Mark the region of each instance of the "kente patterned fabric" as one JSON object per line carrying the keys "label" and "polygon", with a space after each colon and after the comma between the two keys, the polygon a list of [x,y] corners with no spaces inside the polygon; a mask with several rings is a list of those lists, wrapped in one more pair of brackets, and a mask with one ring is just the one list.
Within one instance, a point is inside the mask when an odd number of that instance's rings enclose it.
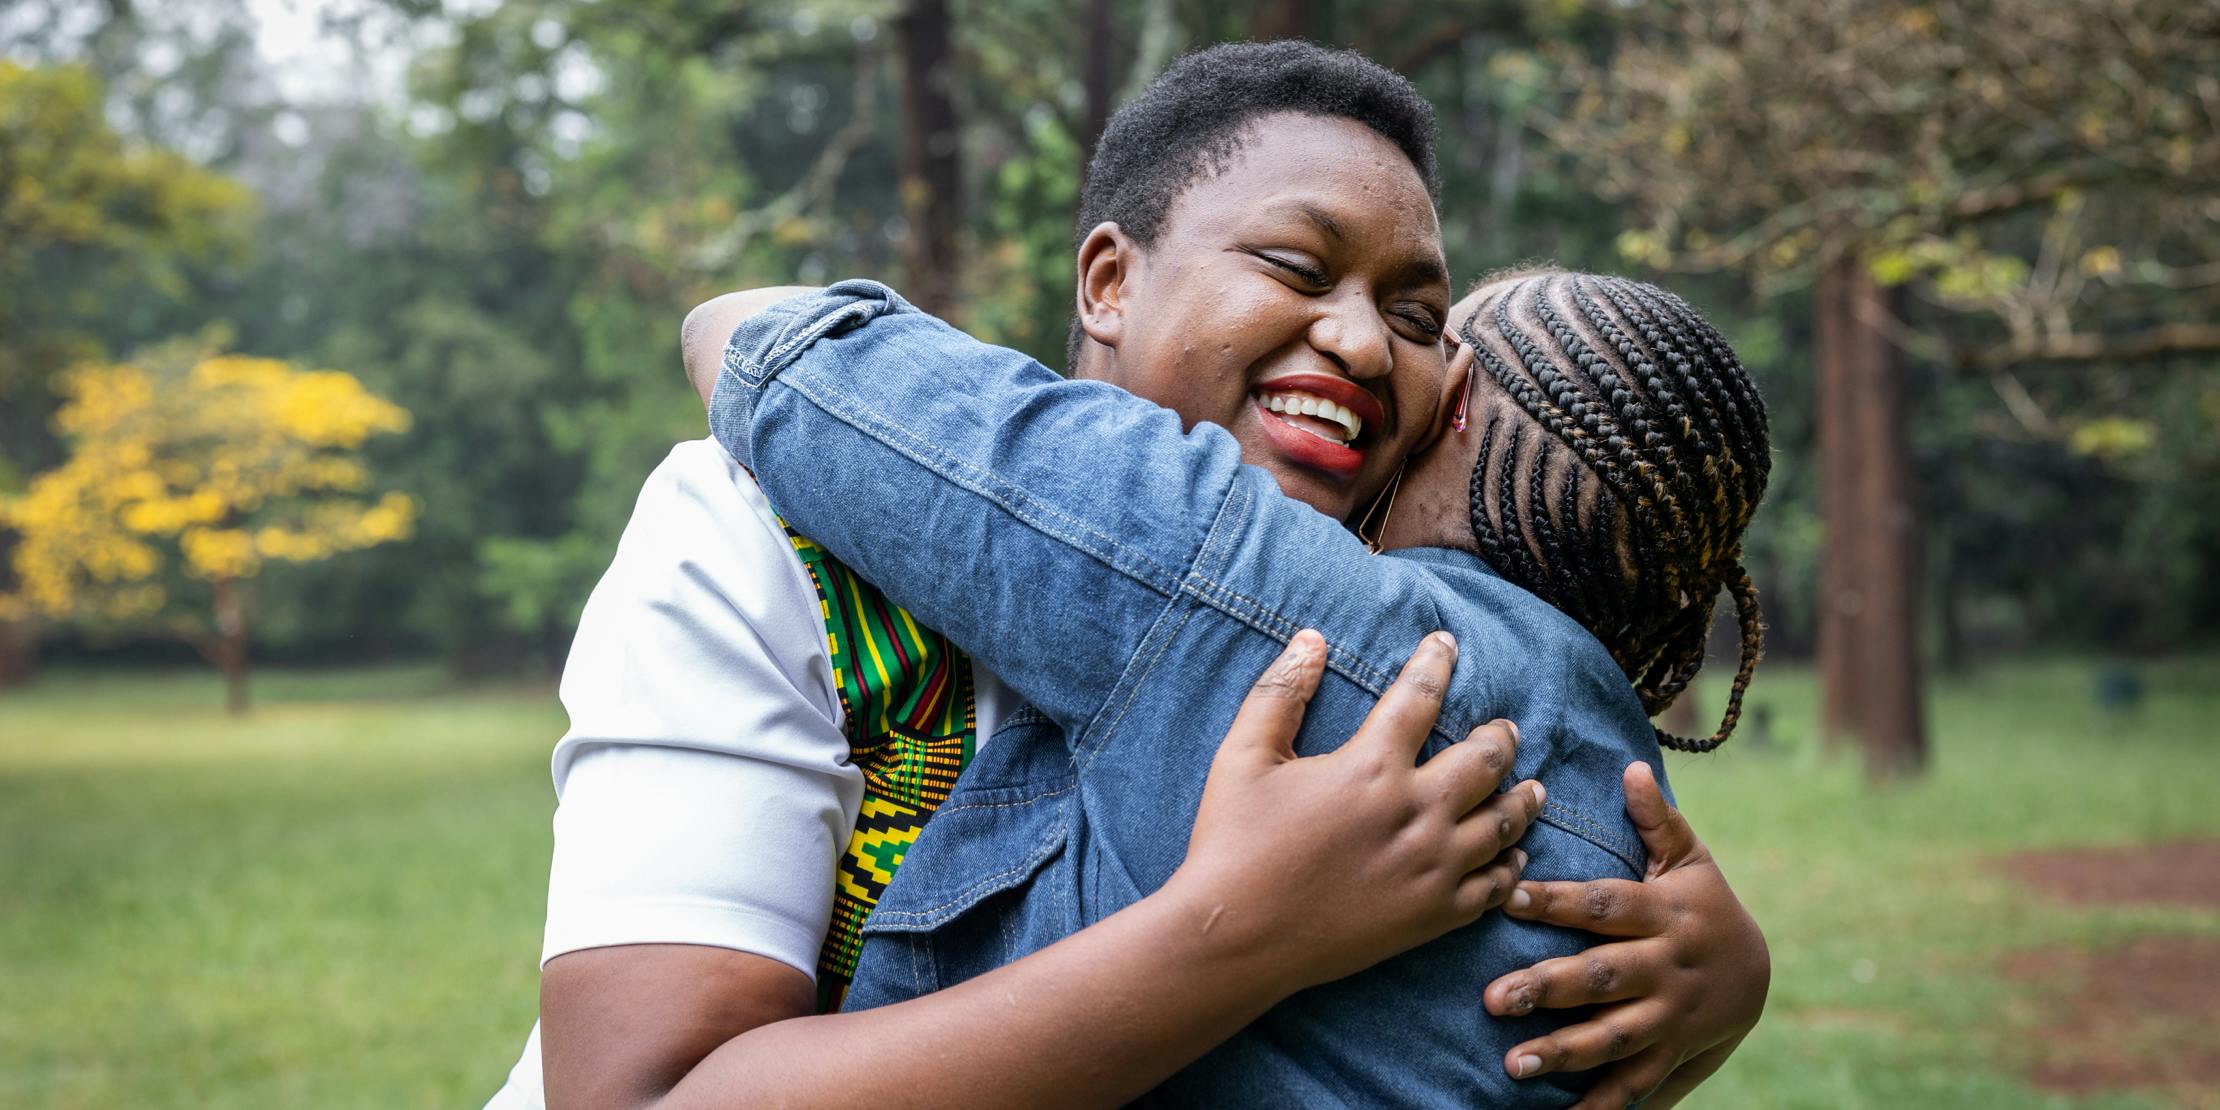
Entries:
{"label": "kente patterned fabric", "polygon": [[818,545],[788,528],[787,532],[820,598],[830,656],[853,762],[866,781],[855,831],[839,862],[832,916],[818,963],[818,1002],[821,1013],[837,1010],[854,973],[861,943],[859,931],[926,821],[946,798],[975,751],[976,711],[971,661],[938,633],[924,627]]}

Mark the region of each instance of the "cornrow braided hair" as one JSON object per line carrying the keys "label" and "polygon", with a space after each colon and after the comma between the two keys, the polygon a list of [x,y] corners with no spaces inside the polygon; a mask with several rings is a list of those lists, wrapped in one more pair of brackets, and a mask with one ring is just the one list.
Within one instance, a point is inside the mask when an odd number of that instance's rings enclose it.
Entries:
{"label": "cornrow braided hair", "polygon": [[1560,272],[1529,272],[1490,284],[1461,334],[1475,354],[1476,388],[1492,384],[1502,397],[1478,408],[1480,452],[1469,484],[1473,526],[1479,548],[1501,574],[1571,616],[1603,641],[1653,717],[1681,696],[1701,666],[1716,598],[1722,588],[1733,597],[1742,634],[1740,661],[1720,727],[1707,738],[1683,738],[1658,729],[1660,744],[1681,751],[1713,751],[1732,734],[1762,645],[1761,615],[1754,587],[1741,562],[1741,539],[1767,483],[1770,459],[1765,410],[1753,383],[1724,339],[1685,301],[1655,286],[1616,277]]}

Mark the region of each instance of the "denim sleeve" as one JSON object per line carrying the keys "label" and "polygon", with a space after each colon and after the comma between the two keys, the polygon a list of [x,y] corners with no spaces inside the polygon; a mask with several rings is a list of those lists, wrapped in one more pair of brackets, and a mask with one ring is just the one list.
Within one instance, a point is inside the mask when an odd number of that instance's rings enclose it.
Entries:
{"label": "denim sleeve", "polygon": [[712,433],[756,477],[783,518],[979,659],[1059,724],[1076,732],[1095,717],[1177,597],[1181,581],[1220,516],[1240,465],[1238,444],[1212,425],[1183,432],[1176,414],[1103,383],[1068,381],[1023,354],[982,343],[911,307],[877,282],[849,281],[777,305],[740,325],[731,338],[710,408]]}

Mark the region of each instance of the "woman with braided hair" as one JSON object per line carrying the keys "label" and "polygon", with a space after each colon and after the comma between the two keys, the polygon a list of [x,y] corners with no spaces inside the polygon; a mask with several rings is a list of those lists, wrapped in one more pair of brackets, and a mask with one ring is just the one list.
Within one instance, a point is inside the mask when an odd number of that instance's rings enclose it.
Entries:
{"label": "woman with braided hair", "polygon": [[[1453,310],[1453,374],[1467,375],[1447,436],[1412,461],[1403,483],[1435,494],[1415,512],[1389,513],[1379,540],[1388,547],[1438,546],[1458,537],[1440,535],[1468,518],[1470,538],[1495,570],[1578,621],[1611,652],[1653,718],[1675,702],[1702,664],[1716,597],[1724,589],[1735,601],[1741,632],[1740,662],[1720,727],[1699,740],[1657,732],[1662,746],[1693,753],[1714,750],[1732,734],[1761,645],[1762,629],[1754,587],[1740,563],[1742,536],[1765,489],[1770,460],[1764,404],[1728,344],[1686,301],[1656,286],[1617,277],[1550,271],[1523,271],[1486,279]],[[1469,516],[1437,502],[1461,484]]]}
{"label": "woman with braided hair", "polygon": [[[1535,273],[1486,284],[1448,314],[1459,336],[1439,374],[1429,432],[1355,533],[1286,492],[1221,424],[1197,423],[1102,382],[1067,380],[1023,355],[974,341],[873,282],[851,281],[772,304],[733,329],[710,404],[712,430],[788,521],[1031,702],[1003,725],[913,844],[868,921],[844,1012],[864,1012],[955,986],[1037,953],[1159,891],[1182,866],[1208,779],[1240,770],[1181,738],[1218,729],[1236,708],[1213,680],[1324,637],[1320,669],[1290,692],[1306,709],[1287,762],[1336,749],[1378,701],[1413,643],[1454,636],[1456,660],[1423,756],[1434,757],[1493,717],[1516,723],[1515,778],[1538,780],[1548,793],[1522,841],[1526,878],[1504,916],[1489,915],[1389,961],[1285,999],[1141,1101],[1173,1105],[1612,1105],[1687,1091],[1754,1025],[1765,982],[1763,943],[1743,912],[1682,926],[1756,961],[1750,971],[1715,962],[1700,981],[1749,1003],[1725,1039],[1691,1055],[1642,1046],[1675,1015],[1658,988],[1683,972],[1601,952],[1580,928],[1596,897],[1625,898],[1641,878],[1709,857],[1657,796],[1661,746],[1713,748],[1732,731],[1734,711],[1708,741],[1663,736],[1648,719],[1683,692],[1697,669],[1716,594],[1733,590],[1745,623],[1745,658],[1729,705],[1738,705],[1757,648],[1756,604],[1738,564],[1741,536],[1765,484],[1764,408],[1726,344],[1682,301],[1643,283],[1590,275]],[[1273,389],[1341,374],[1348,388],[1377,389],[1381,365],[1359,374],[1344,352],[1366,349],[1323,279],[1302,278],[1286,303],[1243,322],[1264,335],[1275,372],[1250,389],[1274,435],[1332,436],[1324,411]],[[1266,883],[1292,862],[1265,854],[1228,884]],[[1231,920],[1221,927],[1282,937],[1302,923]],[[1561,1007],[1602,1006],[1574,1025]],[[1606,1075],[1585,1069],[1636,1053]]]}

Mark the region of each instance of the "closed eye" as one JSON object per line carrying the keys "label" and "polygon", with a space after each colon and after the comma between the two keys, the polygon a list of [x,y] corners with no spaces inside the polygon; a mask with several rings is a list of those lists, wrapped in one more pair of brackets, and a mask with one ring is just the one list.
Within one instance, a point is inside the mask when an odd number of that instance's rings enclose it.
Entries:
{"label": "closed eye", "polygon": [[1321,269],[1308,263],[1283,256],[1259,251],[1253,252],[1255,256],[1294,276],[1307,285],[1323,288],[1330,284],[1329,276]]}
{"label": "closed eye", "polygon": [[1397,315],[1417,329],[1420,341],[1430,343],[1439,341],[1443,333],[1443,324],[1440,317],[1430,310],[1422,306],[1411,306],[1398,311]]}

